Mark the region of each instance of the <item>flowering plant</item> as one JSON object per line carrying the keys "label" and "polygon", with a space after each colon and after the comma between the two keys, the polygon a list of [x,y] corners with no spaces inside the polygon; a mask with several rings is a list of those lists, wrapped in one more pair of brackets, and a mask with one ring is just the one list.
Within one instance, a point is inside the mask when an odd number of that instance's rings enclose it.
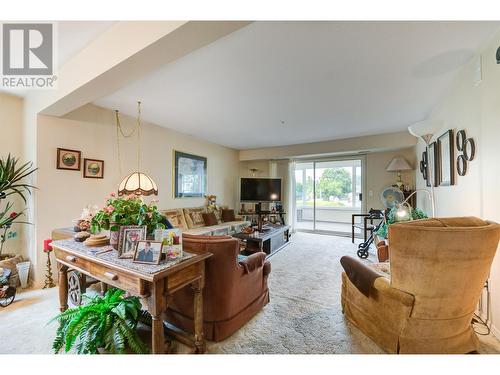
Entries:
{"label": "flowering plant", "polygon": [[144,203],[140,197],[133,194],[121,197],[117,197],[115,193],[111,193],[106,201],[105,206],[94,215],[91,220],[91,229],[94,233],[104,229],[106,230],[117,231],[119,226],[130,225],[146,225],[148,234],[150,234],[156,229],[160,228],[164,229],[164,216],[159,212],[155,200],[148,204]]}
{"label": "flowering plant", "polygon": [[12,211],[7,215],[8,211],[12,209],[13,204],[8,202],[4,211],[0,212],[0,226],[1,230],[0,235],[0,254],[1,254],[5,243],[7,239],[16,237],[17,232],[8,230],[12,224],[29,224],[28,222],[16,220],[25,213],[21,212],[16,212]]}

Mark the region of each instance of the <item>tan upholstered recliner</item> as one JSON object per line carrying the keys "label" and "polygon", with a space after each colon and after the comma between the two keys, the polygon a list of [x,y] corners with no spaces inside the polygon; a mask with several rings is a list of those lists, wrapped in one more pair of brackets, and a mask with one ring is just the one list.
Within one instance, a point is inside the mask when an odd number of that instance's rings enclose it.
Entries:
{"label": "tan upholstered recliner", "polygon": [[[431,219],[394,224],[389,227],[390,268],[391,276],[382,274],[374,281],[368,297],[361,293],[348,278],[346,273],[342,273],[342,306],[346,317],[385,350],[394,353],[467,353],[478,349],[478,340],[471,326],[471,321],[498,245],[500,236],[500,225],[471,217],[455,218]],[[361,262],[360,273],[363,267],[370,267]]]}

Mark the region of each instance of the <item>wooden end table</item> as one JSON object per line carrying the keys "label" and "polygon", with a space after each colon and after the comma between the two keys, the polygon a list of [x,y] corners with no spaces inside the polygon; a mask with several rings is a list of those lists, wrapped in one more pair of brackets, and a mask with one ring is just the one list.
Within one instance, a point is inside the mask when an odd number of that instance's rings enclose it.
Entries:
{"label": "wooden end table", "polygon": [[[189,285],[194,289],[194,335],[179,331],[172,332],[172,336],[180,341],[191,345],[196,353],[203,353],[207,350],[203,332],[203,299],[202,292],[204,285],[205,261],[211,254],[187,254],[188,258],[178,263],[168,267],[158,265],[157,271],[141,272],[131,260],[129,265],[122,260],[115,260],[112,250],[101,255],[96,255],[104,248],[89,248],[72,240],[52,241],[52,245],[59,269],[59,290],[60,310],[65,311],[68,307],[68,282],[67,275],[68,269],[76,270],[107,284],[126,291],[130,294],[145,299],[148,311],[152,317],[152,350],[153,354],[165,353],[165,344],[163,315],[167,309],[169,297],[178,290]],[[91,249],[98,252],[95,254],[91,253]],[[170,335],[171,331],[166,331]]]}

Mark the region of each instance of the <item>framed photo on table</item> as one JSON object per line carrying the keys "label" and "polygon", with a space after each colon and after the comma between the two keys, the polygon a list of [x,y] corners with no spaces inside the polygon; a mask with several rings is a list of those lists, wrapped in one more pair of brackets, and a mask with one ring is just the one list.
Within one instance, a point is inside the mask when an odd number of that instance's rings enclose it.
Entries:
{"label": "framed photo on table", "polygon": [[455,164],[454,153],[454,141],[453,130],[449,130],[439,137],[437,141],[438,149],[438,158],[440,170],[439,181],[439,186],[447,186],[454,185],[455,181],[455,172],[454,168]]}
{"label": "framed photo on table", "polygon": [[163,243],[160,241],[156,241],[142,240],[137,242],[133,258],[133,262],[137,263],[152,264],[159,264],[161,259]]}
{"label": "framed photo on table", "polygon": [[146,239],[147,226],[120,226],[119,234],[118,247],[118,252],[119,258],[133,258],[136,248],[138,242]]}

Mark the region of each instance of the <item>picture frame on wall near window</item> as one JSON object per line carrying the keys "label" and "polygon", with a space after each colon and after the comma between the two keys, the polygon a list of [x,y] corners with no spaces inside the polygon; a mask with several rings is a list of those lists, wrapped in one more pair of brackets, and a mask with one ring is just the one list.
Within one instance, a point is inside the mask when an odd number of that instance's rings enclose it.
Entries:
{"label": "picture frame on wall near window", "polygon": [[174,150],[173,163],[174,161],[173,172],[173,179],[174,185],[173,190],[174,194],[174,198],[190,198],[197,197],[201,198],[206,195],[207,187],[207,158],[205,157]]}
{"label": "picture frame on wall near window", "polygon": [[439,167],[440,171],[439,178],[439,186],[449,186],[454,185],[455,181],[454,158],[454,139],[453,130],[449,130],[439,137],[437,141]]}

